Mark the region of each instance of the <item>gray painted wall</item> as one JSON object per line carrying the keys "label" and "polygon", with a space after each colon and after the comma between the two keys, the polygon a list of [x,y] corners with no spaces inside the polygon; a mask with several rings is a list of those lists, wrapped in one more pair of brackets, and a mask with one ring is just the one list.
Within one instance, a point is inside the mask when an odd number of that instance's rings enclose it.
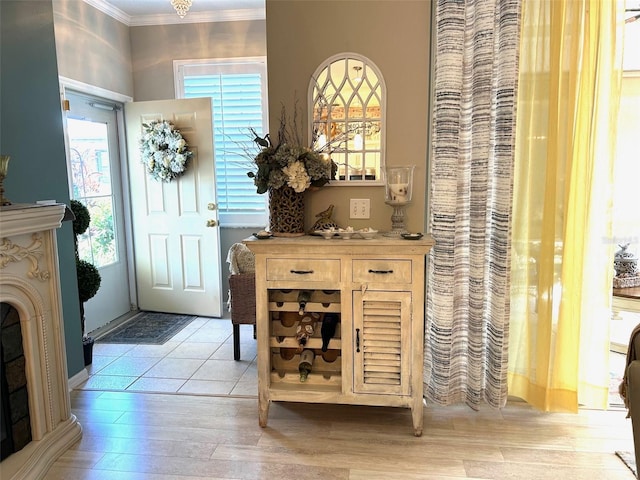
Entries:
{"label": "gray painted wall", "polygon": [[182,25],[140,26],[131,28],[131,45],[134,86],[134,97],[136,101],[171,99],[176,97],[173,79],[173,61],[177,60],[258,56],[266,55],[265,21],[237,21],[235,22],[218,22]]}
{"label": "gray painted wall", "polygon": [[128,96],[133,98],[133,79],[131,71],[131,49],[129,27],[80,0],[53,0],[56,49],[58,53],[58,69],[61,76]]}
{"label": "gray painted wall", "polygon": [[[68,204],[69,200],[66,162],[61,109],[59,95],[52,5],[50,0],[17,1],[1,0],[0,5],[0,70],[2,74],[0,85],[0,151],[11,156],[7,178],[4,184],[7,197],[14,203],[33,203],[38,200],[51,199]],[[72,376],[84,367],[82,348],[80,318],[75,267],[72,225],[67,221],[57,233],[68,371]]]}

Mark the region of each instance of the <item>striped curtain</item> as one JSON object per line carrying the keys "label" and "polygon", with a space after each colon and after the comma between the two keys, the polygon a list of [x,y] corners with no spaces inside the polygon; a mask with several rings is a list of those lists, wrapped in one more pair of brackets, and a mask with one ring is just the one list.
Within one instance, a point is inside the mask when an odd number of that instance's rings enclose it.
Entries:
{"label": "striped curtain", "polygon": [[511,202],[512,198],[515,131],[515,115],[521,0],[438,0],[436,16],[435,91],[433,119],[433,151],[431,169],[430,229],[436,243],[430,255],[425,343],[425,398],[442,405],[464,402],[474,408],[484,401],[495,407],[505,406],[507,394],[507,363],[509,310]]}

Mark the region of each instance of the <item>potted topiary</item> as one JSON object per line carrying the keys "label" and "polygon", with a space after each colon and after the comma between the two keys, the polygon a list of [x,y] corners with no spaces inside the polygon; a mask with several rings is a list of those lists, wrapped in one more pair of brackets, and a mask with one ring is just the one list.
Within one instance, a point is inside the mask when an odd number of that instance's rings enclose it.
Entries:
{"label": "potted topiary", "polygon": [[76,200],[71,200],[70,205],[75,217],[73,224],[76,268],[80,308],[81,326],[84,354],[84,361],[86,366],[92,363],[92,354],[94,339],[86,334],[85,329],[85,324],[84,303],[96,295],[101,283],[101,277],[99,271],[94,265],[87,261],[79,258],[78,245],[77,236],[85,233],[89,226],[91,218],[88,209],[80,202]]}

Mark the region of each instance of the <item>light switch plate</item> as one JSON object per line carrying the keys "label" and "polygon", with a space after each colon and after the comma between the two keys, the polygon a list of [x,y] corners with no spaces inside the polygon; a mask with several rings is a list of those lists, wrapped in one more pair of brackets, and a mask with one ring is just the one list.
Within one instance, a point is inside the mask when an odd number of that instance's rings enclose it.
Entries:
{"label": "light switch plate", "polygon": [[350,199],[350,219],[370,219],[370,199]]}

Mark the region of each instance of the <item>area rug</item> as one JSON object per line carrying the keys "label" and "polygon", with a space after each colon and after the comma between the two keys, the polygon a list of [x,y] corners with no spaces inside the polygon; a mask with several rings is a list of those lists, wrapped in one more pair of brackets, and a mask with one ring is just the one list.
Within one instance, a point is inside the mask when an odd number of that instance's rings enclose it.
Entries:
{"label": "area rug", "polygon": [[637,478],[636,462],[635,459],[635,455],[633,452],[619,451],[615,451],[616,454],[634,474]]}
{"label": "area rug", "polygon": [[152,312],[143,312],[96,340],[97,343],[141,344],[162,345],[197,317],[196,316],[171,314]]}

